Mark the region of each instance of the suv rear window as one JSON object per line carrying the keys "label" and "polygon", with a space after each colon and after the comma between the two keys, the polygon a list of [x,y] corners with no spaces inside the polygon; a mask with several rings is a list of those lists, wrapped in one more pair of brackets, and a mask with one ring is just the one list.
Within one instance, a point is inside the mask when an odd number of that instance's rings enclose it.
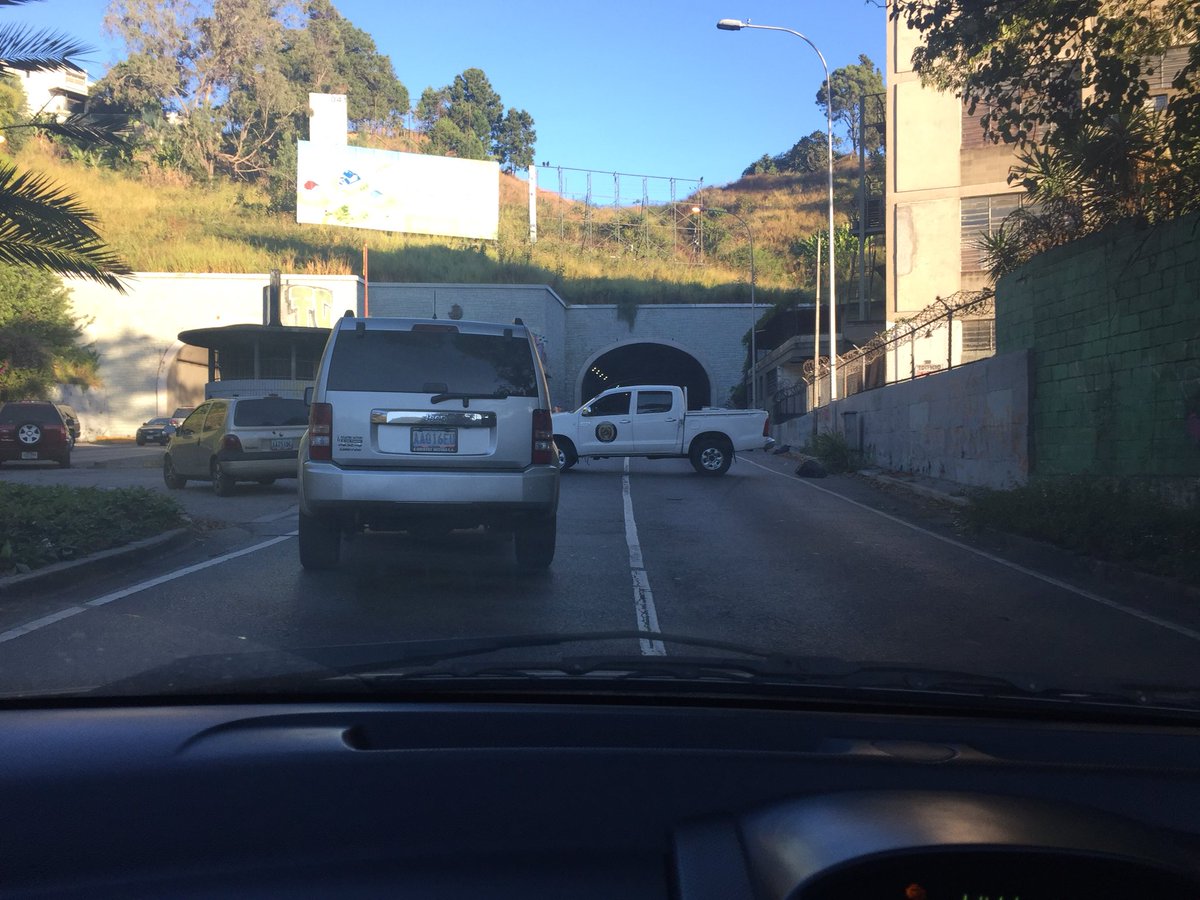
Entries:
{"label": "suv rear window", "polygon": [[46,403],[30,403],[26,404],[10,403],[0,408],[0,424],[17,424],[31,422],[40,425],[63,425],[63,419],[53,405]]}
{"label": "suv rear window", "polygon": [[234,413],[234,425],[242,427],[273,427],[307,425],[308,421],[308,411],[303,401],[298,399],[274,398],[240,400],[236,405]]}
{"label": "suv rear window", "polygon": [[537,382],[529,343],[526,337],[427,331],[368,330],[360,334],[350,331],[339,332],[331,360],[328,389],[338,391],[363,391],[421,393],[457,392],[486,394],[503,390],[514,396],[537,396]]}

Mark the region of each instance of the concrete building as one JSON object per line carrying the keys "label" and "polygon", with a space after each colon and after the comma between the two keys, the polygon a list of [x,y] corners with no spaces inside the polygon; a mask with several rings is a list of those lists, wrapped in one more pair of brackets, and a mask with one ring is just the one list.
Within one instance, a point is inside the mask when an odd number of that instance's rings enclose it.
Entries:
{"label": "concrete building", "polygon": [[56,69],[44,71],[29,71],[7,70],[7,74],[14,76],[20,83],[25,93],[28,113],[32,116],[43,114],[51,115],[61,121],[70,115],[83,111],[89,93],[90,81],[87,72],[74,66],[63,66]]}
{"label": "concrete building", "polygon": [[[888,231],[886,265],[886,304],[888,328],[938,300],[964,290],[978,290],[989,284],[976,243],[978,232],[994,230],[1020,203],[1023,190],[1006,180],[1014,157],[1012,147],[985,142],[977,116],[969,114],[957,96],[923,86],[911,63],[912,54],[920,42],[919,34],[900,19],[889,20],[886,69],[888,158],[885,182],[885,222]],[[989,317],[956,322],[953,340],[955,365],[994,353],[994,321]],[[939,337],[940,346],[927,348],[931,359],[945,360],[944,337]]]}
{"label": "concrete building", "polygon": [[[887,231],[886,302],[888,327],[957,292],[979,290],[990,285],[977,244],[980,233],[992,233],[1023,201],[1024,189],[1007,181],[1015,156],[1014,146],[986,141],[979,120],[985,111],[970,113],[958,96],[923,86],[911,65],[912,53],[920,44],[920,35],[902,20],[889,20],[886,67],[888,160],[885,193],[885,219]],[[993,316],[956,320],[952,340],[954,365],[991,355],[996,348]],[[1174,76],[1187,61],[1188,46],[1178,46],[1154,60],[1154,73],[1150,75],[1151,105],[1160,109],[1166,106]],[[923,350],[917,341],[915,364],[920,371],[924,355],[933,360],[923,371],[935,371],[946,357],[944,336],[937,336]]]}

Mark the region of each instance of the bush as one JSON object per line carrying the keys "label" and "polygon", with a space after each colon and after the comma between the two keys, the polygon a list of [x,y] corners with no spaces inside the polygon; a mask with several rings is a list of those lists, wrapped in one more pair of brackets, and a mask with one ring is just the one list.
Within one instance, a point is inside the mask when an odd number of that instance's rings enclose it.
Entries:
{"label": "bush", "polygon": [[0,574],[10,574],[20,566],[36,568],[60,561],[73,559],[155,535],[183,524],[182,510],[172,498],[145,488],[104,489],[0,483]]}
{"label": "bush", "polygon": [[859,454],[851,450],[843,434],[830,431],[826,431],[815,435],[810,445],[804,448],[804,452],[819,459],[830,473],[842,473],[856,470],[861,467],[862,460]]}
{"label": "bush", "polygon": [[1129,562],[1148,571],[1200,584],[1200,508],[1183,509],[1164,502],[1144,488],[1099,479],[1071,478],[1037,483],[1006,491],[985,490],[974,493],[965,512],[967,524],[976,528],[990,527],[1022,534],[1101,559]]}

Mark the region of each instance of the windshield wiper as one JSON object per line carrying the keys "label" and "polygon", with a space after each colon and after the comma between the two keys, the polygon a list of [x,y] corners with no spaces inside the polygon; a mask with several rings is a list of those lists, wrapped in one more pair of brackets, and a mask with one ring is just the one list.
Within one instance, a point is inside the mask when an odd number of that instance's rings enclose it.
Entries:
{"label": "windshield wiper", "polygon": [[431,397],[430,402],[436,404],[449,400],[458,399],[464,400],[477,399],[505,399],[510,396],[510,390],[502,388],[489,393],[473,392],[442,392]]}

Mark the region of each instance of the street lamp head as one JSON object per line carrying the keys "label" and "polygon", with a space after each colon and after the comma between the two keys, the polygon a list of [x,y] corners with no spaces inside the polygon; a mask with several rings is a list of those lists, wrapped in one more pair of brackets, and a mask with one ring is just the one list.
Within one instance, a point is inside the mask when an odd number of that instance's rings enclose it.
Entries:
{"label": "street lamp head", "polygon": [[742,29],[747,26],[748,22],[744,22],[740,20],[727,18],[717,21],[717,28],[720,30],[737,31]]}
{"label": "street lamp head", "polygon": [[691,208],[691,212],[694,214],[699,214],[704,211],[702,207],[694,204]]}

